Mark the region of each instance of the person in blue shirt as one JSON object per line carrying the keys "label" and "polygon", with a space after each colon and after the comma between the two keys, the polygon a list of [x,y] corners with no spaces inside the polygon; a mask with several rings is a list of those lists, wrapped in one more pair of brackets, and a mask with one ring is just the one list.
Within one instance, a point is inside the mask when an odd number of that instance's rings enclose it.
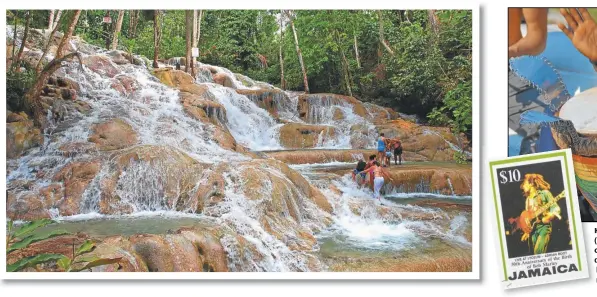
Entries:
{"label": "person in blue shirt", "polygon": [[384,133],[381,133],[380,136],[377,141],[377,160],[379,160],[380,161],[382,166],[384,166],[385,155],[386,145],[386,139]]}

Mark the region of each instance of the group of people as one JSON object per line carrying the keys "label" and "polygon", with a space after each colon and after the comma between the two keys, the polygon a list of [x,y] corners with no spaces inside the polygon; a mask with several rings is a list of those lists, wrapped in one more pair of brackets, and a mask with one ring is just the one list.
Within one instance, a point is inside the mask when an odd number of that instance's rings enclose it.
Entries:
{"label": "group of people", "polygon": [[397,138],[386,138],[383,132],[377,140],[377,158],[382,161],[380,162],[382,167],[387,167],[391,165],[392,152],[394,157],[395,165],[402,165],[402,156],[403,150],[401,141]]}
{"label": "group of people", "polygon": [[[374,193],[374,198],[381,202],[381,190],[386,180],[393,180],[385,168],[384,167],[390,166],[392,154],[393,152],[395,164],[402,164],[402,154],[403,150],[401,141],[397,138],[390,139],[385,137],[384,133],[381,133],[378,139],[378,145],[377,154],[370,155],[368,162],[361,160],[358,162],[356,167],[353,171],[352,176],[353,180],[361,185],[365,185],[369,184],[373,189]],[[357,176],[360,175],[362,182],[357,182]],[[369,177],[367,180],[367,174]]]}
{"label": "group of people", "polygon": [[[380,163],[377,159],[377,155],[369,155],[369,161],[365,163],[362,159],[357,163],[357,167],[353,170],[352,177],[354,181],[361,185],[368,185],[373,187],[374,194],[374,198],[381,202],[381,190],[386,180],[392,180],[392,178],[389,174],[388,171],[383,168]],[[357,175],[360,175],[362,182],[357,182]],[[367,175],[370,177],[367,180]]]}

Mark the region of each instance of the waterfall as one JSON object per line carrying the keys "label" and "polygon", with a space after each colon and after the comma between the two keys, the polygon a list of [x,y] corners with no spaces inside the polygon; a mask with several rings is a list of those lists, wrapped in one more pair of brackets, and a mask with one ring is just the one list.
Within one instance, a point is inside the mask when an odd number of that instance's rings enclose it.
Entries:
{"label": "waterfall", "polygon": [[267,111],[259,107],[252,101],[244,95],[239,94],[232,89],[216,85],[210,85],[209,91],[215,96],[216,100],[226,108],[227,118],[226,124],[231,133],[238,142],[253,150],[260,150],[277,149],[281,148],[278,135],[281,125],[276,122]]}
{"label": "waterfall", "polygon": [[[259,159],[242,148],[226,148],[215,135],[224,130],[233,141],[254,151],[284,149],[280,143],[280,128],[287,123],[330,127],[318,132],[316,148],[352,148],[357,133],[367,147],[374,147],[377,134],[374,124],[349,101],[340,100],[332,96],[308,97],[308,112],[303,116],[299,110],[300,93],[283,91],[217,66],[200,64],[195,83],[207,89],[209,103],[225,109],[210,107],[198,110],[208,114],[210,120],[198,119],[181,102],[180,91],[163,84],[144,66],[130,64],[116,65],[104,50],[94,47],[95,55],[82,54],[83,59],[100,59],[104,64],[98,69],[90,62],[81,71],[77,62],[67,62],[56,74],[79,84],[77,99],[67,102],[62,120],[54,120],[54,110],[49,111],[50,127],[45,133],[44,146],[30,149],[21,158],[7,160],[7,192],[20,202],[36,198],[57,221],[102,220],[158,215],[173,221],[179,217],[208,219],[227,229],[218,240],[226,254],[230,271],[319,271],[328,269],[318,253],[329,246],[358,250],[362,253],[385,251],[396,253],[415,250],[430,243],[429,239],[442,240],[469,248],[471,244],[461,236],[470,226],[470,213],[455,213],[436,207],[395,203],[392,196],[409,195],[413,200],[432,194],[424,181],[407,194],[402,188],[386,189],[385,206],[375,205],[370,189],[358,187],[348,174],[340,176],[326,171],[333,165],[347,166],[345,163],[288,166],[270,158]],[[82,185],[78,205],[65,213],[54,200],[72,200],[62,193],[59,199],[41,197],[40,190],[55,186],[66,192],[65,178],[57,178],[61,171],[74,163],[94,164],[94,169],[76,179]],[[260,106],[253,96],[240,94],[235,89],[272,90],[272,101],[277,117]],[[110,135],[119,135],[109,148],[90,141],[100,125],[116,121],[127,129],[114,129],[97,138],[105,142]],[[234,88],[214,84],[212,74],[225,74]],[[362,153],[353,153],[354,161],[362,158]],[[437,195],[433,198],[468,198]],[[418,215],[430,219],[419,222]],[[73,168],[65,176],[75,175]],[[365,105],[371,114],[374,107]],[[131,141],[121,146],[119,141]]]}

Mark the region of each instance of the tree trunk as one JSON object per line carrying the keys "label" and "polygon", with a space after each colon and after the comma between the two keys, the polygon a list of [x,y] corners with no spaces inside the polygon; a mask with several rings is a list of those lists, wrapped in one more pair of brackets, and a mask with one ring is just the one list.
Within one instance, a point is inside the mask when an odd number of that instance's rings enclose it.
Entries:
{"label": "tree trunk", "polygon": [[334,33],[337,45],[341,54],[342,62],[342,67],[344,71],[344,78],[346,85],[346,89],[348,93],[348,95],[352,97],[351,82],[351,80],[349,72],[349,65],[344,52],[341,45],[341,41],[340,39],[339,32],[336,30]]}
{"label": "tree trunk", "polygon": [[121,29],[124,16],[124,10],[119,10],[118,17],[114,31],[112,39],[111,49],[114,50],[116,50],[118,43],[118,39]]}
{"label": "tree trunk", "polygon": [[191,73],[191,65],[192,53],[193,31],[193,11],[191,10],[187,10],[185,11],[185,15],[186,23],[185,21],[186,29],[186,55],[185,68],[185,72],[190,73]]}
{"label": "tree trunk", "polygon": [[17,28],[18,14],[17,16],[18,10],[14,15],[13,41],[12,44],[13,48],[12,49],[12,53],[10,61],[11,61],[11,68],[12,66],[13,61],[14,63],[16,52],[16,48],[17,32]]}
{"label": "tree trunk", "polygon": [[439,33],[439,20],[436,14],[436,11],[434,10],[428,10],[428,18],[429,26],[430,30],[434,33],[434,36],[437,36]]}
{"label": "tree trunk", "polygon": [[54,10],[50,10],[48,21],[48,30],[53,30],[54,13]]}
{"label": "tree trunk", "polygon": [[159,68],[158,60],[159,54],[159,49],[161,41],[161,27],[160,14],[161,14],[159,10],[155,10],[154,15],[154,51],[153,68]]}
{"label": "tree trunk", "polygon": [[132,37],[135,38],[136,36],[137,27],[139,20],[140,15],[140,11],[139,10],[135,10],[134,13],[135,16],[134,19],[132,31],[133,32]]}
{"label": "tree trunk", "polygon": [[281,78],[281,83],[280,85],[282,90],[285,90],[286,86],[285,87],[284,68],[284,62],[282,48],[283,50],[283,36],[284,38],[283,31],[283,14],[281,14],[280,19],[280,34],[279,51],[279,55],[280,67],[281,75],[280,80]]}
{"label": "tree trunk", "polygon": [[[192,34],[192,46],[193,48],[197,48],[197,41],[198,21],[198,10],[193,10],[193,14],[192,25],[193,29]],[[196,57],[192,57],[191,70],[193,77],[195,77],[196,71],[195,67],[196,63]]]}
{"label": "tree trunk", "polygon": [[293,32],[295,43],[296,49],[300,64],[303,76],[305,93],[309,93],[309,89],[308,82],[307,73],[304,64],[301,51],[299,45],[299,43],[294,23],[290,15],[288,15],[290,20],[291,28]]}
{"label": "tree trunk", "polygon": [[357,64],[357,66],[360,70],[361,66],[360,61],[358,48],[357,37],[356,32],[354,35],[354,46],[355,56]]}
{"label": "tree trunk", "polygon": [[197,27],[197,34],[195,47],[196,46],[197,48],[200,40],[201,26],[201,25],[203,14],[203,10],[199,10],[198,20]]}
{"label": "tree trunk", "polygon": [[132,31],[135,13],[135,11],[134,10],[130,10],[129,13],[129,20],[127,32],[127,35],[129,39],[133,37],[132,35]]}
{"label": "tree trunk", "polygon": [[62,10],[58,10],[58,13],[57,11],[56,16],[53,22],[54,29],[56,27],[58,27],[61,17],[63,11]]}
{"label": "tree trunk", "polygon": [[46,126],[46,115],[39,99],[44,86],[45,86],[49,77],[62,66],[62,62],[77,56],[82,70],[81,54],[77,52],[73,52],[62,57],[53,59],[43,70],[36,79],[33,85],[24,96],[26,109],[33,114],[35,124],[43,130]]}
{"label": "tree trunk", "polygon": [[390,55],[394,56],[395,54],[393,51],[386,42],[384,35],[383,21],[382,12],[383,11],[379,10],[376,12],[378,13],[379,23],[379,34],[380,42],[384,47],[390,54]]}
{"label": "tree trunk", "polygon": [[39,75],[40,73],[43,61],[48,52],[51,45],[56,32],[58,28],[58,25],[55,24],[50,34],[47,42],[41,57],[40,58],[37,64],[35,69],[36,75]]}
{"label": "tree trunk", "polygon": [[31,22],[31,11],[27,11],[26,14],[26,23],[22,40],[18,53],[15,60],[13,62],[13,66],[12,64],[13,70],[14,68],[16,72],[20,72],[20,68],[19,64],[23,53],[26,41],[28,36],[30,24]]}
{"label": "tree trunk", "polygon": [[67,31],[62,38],[57,50],[55,59],[60,59],[63,55],[63,51],[66,44],[72,35],[74,31],[80,15],[81,11],[82,10],[76,10],[69,24]]}

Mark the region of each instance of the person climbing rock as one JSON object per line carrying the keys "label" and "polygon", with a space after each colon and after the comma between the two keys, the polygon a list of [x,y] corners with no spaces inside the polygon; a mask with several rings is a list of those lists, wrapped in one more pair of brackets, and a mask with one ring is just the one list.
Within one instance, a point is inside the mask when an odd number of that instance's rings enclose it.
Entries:
{"label": "person climbing rock", "polygon": [[381,163],[383,166],[384,157],[386,146],[386,139],[384,133],[381,133],[379,139],[378,137],[377,146],[377,159],[382,162]]}
{"label": "person climbing rock", "polygon": [[364,171],[367,164],[363,159],[360,159],[357,164],[356,168],[353,170],[352,175],[353,181],[356,181],[356,176]]}
{"label": "person climbing rock", "polygon": [[[511,58],[526,55],[540,55],[545,49],[547,41],[547,26],[548,8],[508,8],[508,57]],[[523,19],[526,24],[526,34],[523,38],[521,30],[521,23]]]}
{"label": "person climbing rock", "polygon": [[[401,142],[399,138],[395,138],[394,143],[393,141],[394,153],[394,160],[396,165],[401,165],[402,161],[402,156],[403,150]],[[399,160],[399,164],[398,162]]]}
{"label": "person climbing rock", "polygon": [[568,25],[568,27],[562,23],[558,23],[558,26],[572,42],[576,49],[582,54],[589,59],[596,71],[597,71],[597,25],[595,19],[590,14],[586,8],[573,8],[569,9],[561,8],[560,12],[564,17]]}
{"label": "person climbing rock", "polygon": [[376,161],[373,166],[366,170],[373,178],[373,182],[374,198],[381,202],[381,194],[380,192],[385,182],[386,178],[389,180],[393,180],[389,174],[387,170],[382,167],[379,162]]}

